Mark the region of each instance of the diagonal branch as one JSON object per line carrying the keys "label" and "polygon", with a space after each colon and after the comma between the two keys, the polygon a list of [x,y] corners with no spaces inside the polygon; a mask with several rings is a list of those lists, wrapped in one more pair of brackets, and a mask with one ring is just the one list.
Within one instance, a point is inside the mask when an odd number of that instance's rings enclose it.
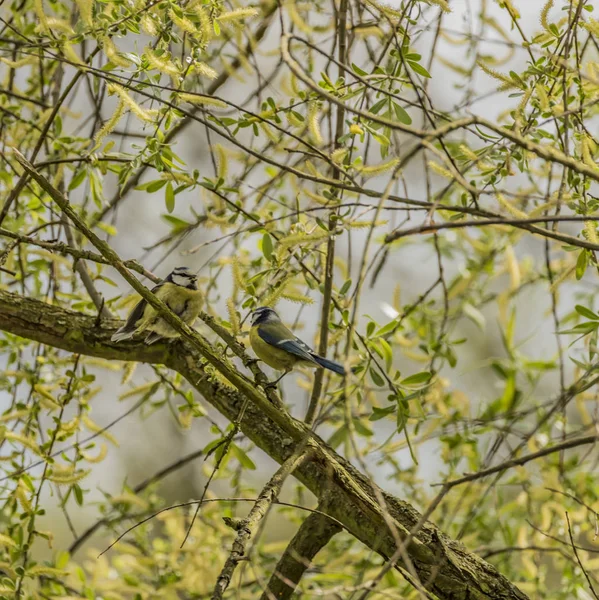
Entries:
{"label": "diagonal branch", "polygon": [[265,590],[259,600],[288,600],[293,594],[297,585],[304,573],[310,566],[312,560],[321,549],[328,544],[332,537],[342,529],[340,525],[321,512],[313,512],[305,519],[278,562]]}
{"label": "diagonal branch", "polygon": [[212,600],[221,600],[232,578],[238,563],[246,558],[246,547],[257,527],[267,514],[272,504],[277,498],[286,479],[307,457],[305,453],[305,444],[300,444],[299,448],[285,461],[266,484],[248,515],[236,526],[238,533],[232,545],[232,549],[218,577],[212,596]]}

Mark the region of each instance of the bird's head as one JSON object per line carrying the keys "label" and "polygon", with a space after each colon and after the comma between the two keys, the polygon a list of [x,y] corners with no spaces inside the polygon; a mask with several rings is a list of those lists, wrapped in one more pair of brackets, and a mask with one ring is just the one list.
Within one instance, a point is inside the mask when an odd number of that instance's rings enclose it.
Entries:
{"label": "bird's head", "polygon": [[193,290],[197,290],[197,276],[193,273],[186,267],[177,267],[169,274],[165,281],[170,282],[178,286]]}
{"label": "bird's head", "polygon": [[266,323],[273,322],[280,322],[280,319],[276,312],[271,308],[267,307],[259,307],[252,312],[251,317],[251,325],[254,326]]}

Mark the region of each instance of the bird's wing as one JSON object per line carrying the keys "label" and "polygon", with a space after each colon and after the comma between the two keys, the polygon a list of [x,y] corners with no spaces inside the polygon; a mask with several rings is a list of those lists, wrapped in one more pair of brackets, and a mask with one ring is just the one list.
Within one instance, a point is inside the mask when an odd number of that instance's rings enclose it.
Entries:
{"label": "bird's wing", "polygon": [[[129,315],[124,325],[118,330],[121,332],[127,332],[135,330],[140,321],[143,317],[147,304],[146,300],[142,298],[136,305]],[[159,289],[162,285],[162,282],[151,289],[151,292],[155,294]]]}
{"label": "bird's wing", "polygon": [[292,334],[290,330],[281,323],[275,323],[273,324],[267,323],[258,327],[258,334],[262,340],[271,345],[284,350],[294,355],[303,360],[315,363],[316,362],[312,356],[312,351],[304,342]]}

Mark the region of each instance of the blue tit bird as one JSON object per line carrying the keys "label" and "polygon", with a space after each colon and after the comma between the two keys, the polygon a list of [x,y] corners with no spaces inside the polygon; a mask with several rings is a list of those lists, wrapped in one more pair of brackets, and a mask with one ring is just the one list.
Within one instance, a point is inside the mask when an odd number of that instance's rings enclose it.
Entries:
{"label": "blue tit bird", "polygon": [[[177,267],[160,283],[150,291],[161,300],[188,325],[192,326],[200,312],[202,295],[197,286],[197,276],[186,267]],[[133,309],[124,325],[111,337],[111,341],[118,342],[131,338],[137,333],[149,332],[145,339],[145,343],[149,345],[163,338],[176,338],[181,334],[157,314],[156,310],[143,299]]]}
{"label": "blue tit bird", "polygon": [[309,346],[293,334],[283,323],[275,311],[268,307],[261,307],[254,310],[251,316],[250,343],[253,350],[260,359],[271,367],[284,372],[277,380],[269,385],[275,385],[296,366],[306,366],[314,368],[322,367],[330,370],[340,375],[346,375],[344,367],[340,364],[320,356],[311,350]]}

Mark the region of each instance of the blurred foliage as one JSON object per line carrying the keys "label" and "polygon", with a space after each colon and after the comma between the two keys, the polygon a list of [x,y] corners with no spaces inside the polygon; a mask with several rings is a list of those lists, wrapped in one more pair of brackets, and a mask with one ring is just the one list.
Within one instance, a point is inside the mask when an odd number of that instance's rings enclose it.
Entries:
{"label": "blurred foliage", "polygon": [[[0,37],[1,230],[1,288],[95,316],[99,297],[110,312],[129,310],[136,298],[119,295],[111,268],[85,255],[88,280],[73,266],[86,242],[80,231],[72,231],[36,183],[25,180],[10,148],[18,148],[70,201],[87,224],[119,244],[130,236],[148,243],[141,260],[160,262],[180,250],[200,276],[206,313],[238,337],[247,334],[247,312],[260,305],[275,306],[298,335],[329,290],[328,354],[357,368],[355,378],[325,377],[316,424],[327,442],[362,469],[387,478],[402,499],[424,512],[438,491],[425,482],[419,467],[434,454],[442,463],[441,483],[597,430],[596,364],[599,317],[595,296],[598,190],[599,27],[590,0],[538,2],[539,31],[527,39],[516,2],[480,3],[471,34],[444,26],[454,2],[407,0],[390,5],[373,0],[241,3],[216,0],[13,0],[3,18]],[[0,382],[5,410],[0,416],[1,479],[0,598],[71,599],[209,598],[235,534],[221,519],[243,515],[257,494],[249,474],[256,470],[256,450],[231,426],[219,427],[212,412],[180,377],[156,365],[150,375],[137,376],[134,366],[70,354],[5,333],[0,340],[4,368]],[[445,494],[430,519],[488,561],[532,598],[590,599],[590,582],[598,586],[596,449],[588,444],[464,483]],[[85,479],[120,441],[93,420],[94,401],[107,371],[122,371],[121,400],[133,406],[126,416],[137,419],[157,410],[172,416],[183,430],[204,419],[212,436],[204,448],[203,476],[230,484],[232,497],[219,500],[210,489],[189,537],[181,548],[196,505],[172,508],[142,523],[101,558],[98,548],[68,551],[52,544],[53,532],[39,528],[41,517],[85,505],[90,492]],[[384,560],[343,531],[326,546],[298,587],[297,597],[360,597],[379,573]],[[166,508],[158,478],[137,490],[124,483],[120,496],[104,495],[97,526],[110,536]],[[288,541],[259,535],[235,575],[227,597],[258,598]],[[163,198],[163,227],[156,240],[130,230],[155,194]],[[416,598],[420,592],[391,570],[370,594],[371,598]],[[201,168],[190,167],[179,154],[176,136],[190,126],[208,160]],[[290,506],[272,506],[296,528],[313,506],[303,487],[295,482]],[[456,107],[435,108],[434,85],[458,88],[463,99]],[[408,289],[401,283],[401,267],[428,264],[420,289]],[[301,406],[314,384],[313,373],[292,378],[294,407]],[[484,369],[485,387],[474,396],[461,382],[461,373],[470,368]],[[531,346],[523,310],[536,303],[542,341]],[[489,358],[479,341],[499,329],[502,352]],[[484,115],[484,98],[499,95],[506,107],[498,119]],[[201,322],[202,332],[226,352],[223,342]],[[510,70],[515,54],[526,56],[523,69]],[[54,559],[42,560],[41,544],[51,547]],[[335,59],[340,39],[346,44],[344,61]]]}

